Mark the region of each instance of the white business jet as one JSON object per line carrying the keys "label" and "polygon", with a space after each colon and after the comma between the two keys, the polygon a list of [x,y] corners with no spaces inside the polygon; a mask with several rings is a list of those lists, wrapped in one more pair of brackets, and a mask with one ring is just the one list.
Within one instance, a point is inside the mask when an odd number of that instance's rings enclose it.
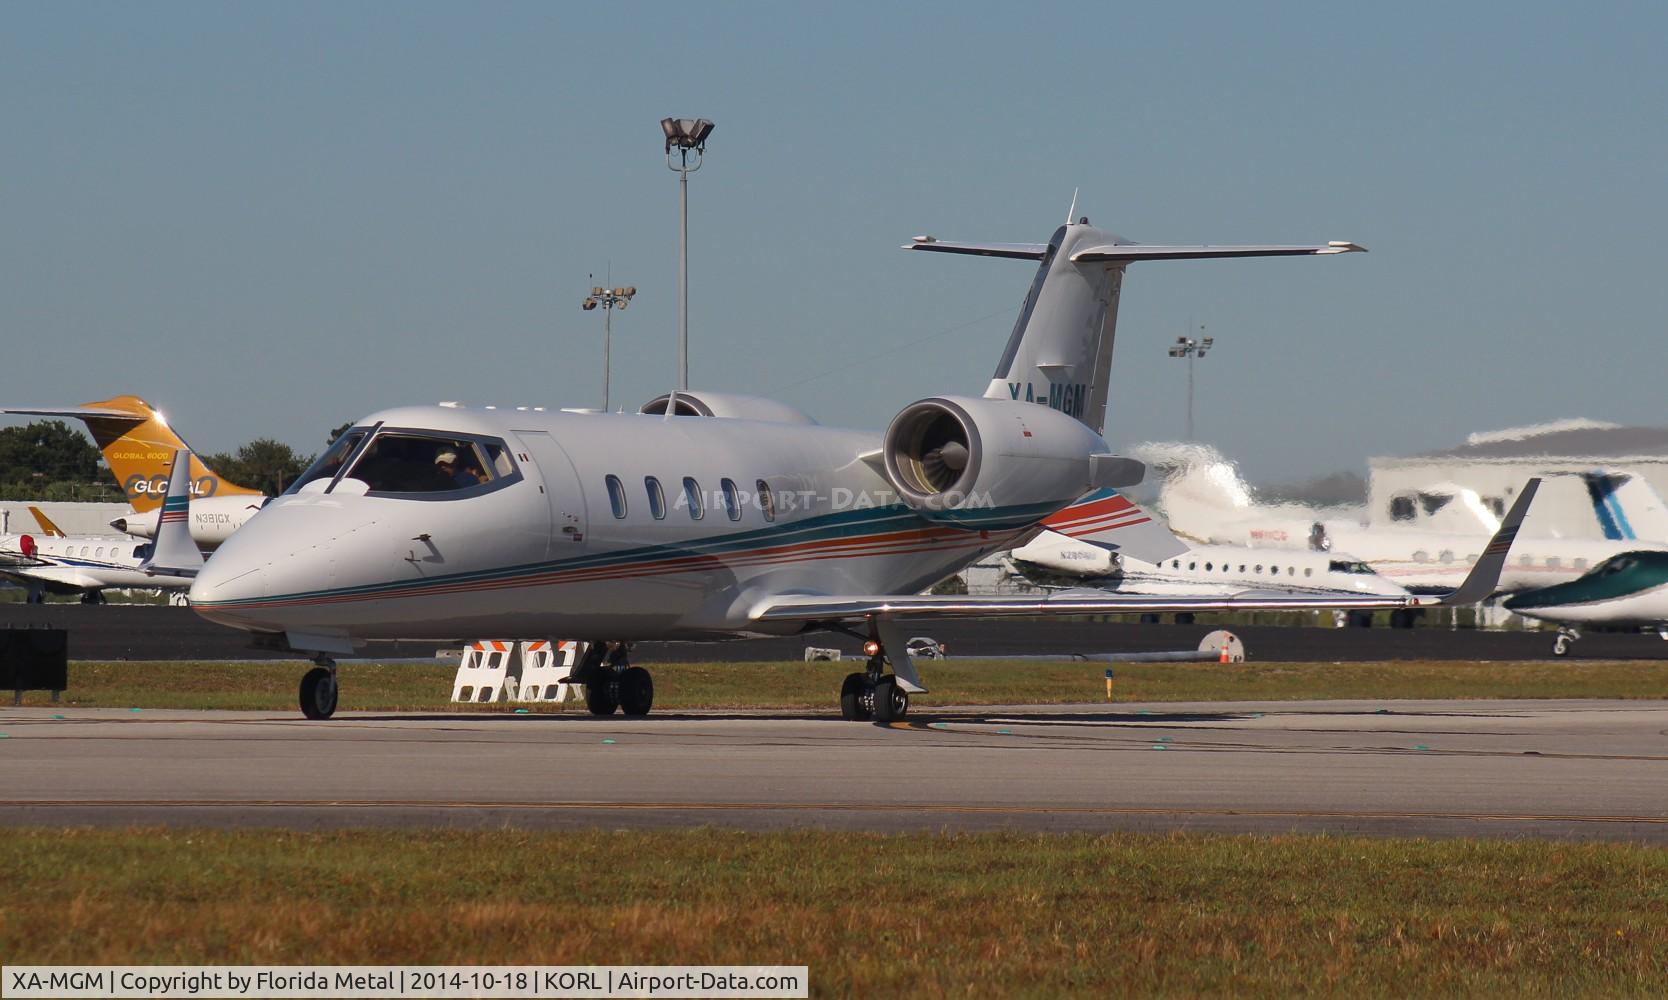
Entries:
{"label": "white business jet", "polygon": [[629,664],[630,643],[650,639],[709,639],[836,630],[866,639],[867,670],[846,677],[839,697],[844,718],[890,721],[906,713],[910,694],[926,691],[905,646],[914,619],[1263,609],[1392,608],[1476,601],[1489,592],[1534,487],[1525,488],[1488,553],[1458,590],[1439,597],[1243,595],[1200,599],[1068,594],[1016,597],[921,596],[920,590],[993,552],[1023,544],[1049,518],[1073,537],[1116,546],[1154,562],[1187,548],[1113,490],[1141,479],[1141,463],[1115,456],[1102,437],[1118,299],[1125,268],[1134,261],[1346,253],[1362,249],[1346,242],[1299,246],[1160,246],[1135,244],[1080,220],[1060,227],[1046,244],[972,244],[917,238],[907,249],[1038,261],[1017,325],[983,396],[934,396],[905,405],[882,434],[825,428],[783,403],[722,394],[680,391],[650,402],[636,415],[418,405],[373,413],[342,437],[286,492],[222,544],[197,575],[190,602],[204,617],[253,632],[264,645],[318,654],[299,691],[302,711],[310,719],[332,715],[338,691],[334,660],[368,639],[564,638],[590,639],[592,651],[574,673],[594,713],[646,714],[654,697],[649,672]]}

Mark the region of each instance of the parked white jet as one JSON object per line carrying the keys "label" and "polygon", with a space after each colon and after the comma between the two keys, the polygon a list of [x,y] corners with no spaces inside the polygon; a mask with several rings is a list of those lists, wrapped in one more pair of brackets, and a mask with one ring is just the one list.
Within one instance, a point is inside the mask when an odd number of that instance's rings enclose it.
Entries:
{"label": "parked white jet", "polygon": [[1376,573],[1365,563],[1340,553],[1259,547],[1214,545],[1200,546],[1156,563],[1077,541],[1056,531],[1047,531],[1004,557],[1020,574],[1045,585],[1103,588],[1119,592],[1163,596],[1223,596],[1250,590],[1302,594],[1336,594],[1408,597],[1408,590]]}
{"label": "parked white jet", "polygon": [[38,604],[46,594],[81,594],[83,603],[101,603],[104,589],[153,588],[183,592],[190,584],[190,578],[168,574],[151,575],[142,568],[153,546],[122,535],[66,535],[37,509],[30,509],[43,529],[38,533],[15,533],[0,535],[0,575],[27,589],[27,601]]}
{"label": "parked white jet", "polygon": [[[1331,550],[1349,553],[1381,575],[1417,593],[1440,593],[1464,579],[1490,542],[1486,525],[1494,514],[1459,491],[1455,495],[1453,524],[1477,523],[1470,531],[1437,532],[1398,527],[1371,527],[1348,517],[1334,517],[1298,504],[1264,504],[1257,500],[1234,466],[1210,448],[1191,445],[1180,451],[1162,446],[1144,446],[1141,454],[1170,468],[1160,485],[1158,506],[1174,532],[1198,543]],[[1524,530],[1499,578],[1498,590],[1508,593],[1574,580],[1605,560],[1627,551],[1666,546],[1651,542],[1535,537]]]}
{"label": "parked white jet", "polygon": [[846,719],[895,720],[924,688],[906,649],[906,622],[919,618],[1253,609],[1386,608],[1476,600],[1491,589],[1534,486],[1526,487],[1489,552],[1460,590],[1443,598],[1250,596],[1242,598],[1047,597],[999,598],[917,596],[920,590],[992,552],[1023,543],[1045,519],[1073,507],[1072,536],[1117,544],[1131,517],[1127,500],[1100,492],[1137,481],[1140,464],[1116,457],[1101,436],[1119,295],[1125,266],[1140,260],[1345,253],[1353,244],[1235,247],[1138,245],[1090,226],[1086,219],[1060,227],[1046,245],[949,243],[918,237],[911,249],[1033,260],[1040,266],[985,396],[934,396],[904,406],[882,435],[825,428],[780,403],[709,393],[675,393],[632,415],[422,406],[377,412],[345,435],[293,486],[210,556],[191,589],[192,605],[207,618],[258,633],[269,643],[320,654],[301,686],[301,708],[310,719],[332,715],[338,694],[333,655],[371,639],[580,638],[595,641],[575,675],[594,713],[647,713],[654,694],[648,671],[628,665],[630,643],[645,639],[706,639],[830,629],[867,636],[868,670],[847,676],[839,700]]}

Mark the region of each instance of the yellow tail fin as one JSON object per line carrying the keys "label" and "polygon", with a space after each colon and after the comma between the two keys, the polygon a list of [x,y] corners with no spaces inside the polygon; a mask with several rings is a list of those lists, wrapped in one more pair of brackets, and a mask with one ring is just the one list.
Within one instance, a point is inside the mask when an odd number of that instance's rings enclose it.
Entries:
{"label": "yellow tail fin", "polygon": [[30,506],[27,508],[40,526],[45,535],[58,537],[66,537],[64,532],[37,507]]}
{"label": "yellow tail fin", "polygon": [[203,464],[170,427],[163,416],[137,396],[123,395],[107,400],[85,404],[85,408],[105,410],[106,414],[81,416],[135,511],[143,513],[160,507],[166,495],[171,464],[176,450],[184,450],[191,454],[192,496],[197,497],[220,495],[261,495],[258,491],[245,488],[224,480]]}

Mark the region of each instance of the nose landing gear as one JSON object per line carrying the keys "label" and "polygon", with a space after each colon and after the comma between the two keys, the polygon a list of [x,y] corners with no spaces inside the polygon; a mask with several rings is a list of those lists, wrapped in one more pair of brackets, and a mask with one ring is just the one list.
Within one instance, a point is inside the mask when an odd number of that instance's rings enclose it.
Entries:
{"label": "nose landing gear", "polygon": [[300,709],[306,718],[312,720],[322,720],[330,718],[336,710],[338,699],[336,664],[330,657],[321,655],[315,661],[318,665],[304,675],[300,683],[299,696]]}
{"label": "nose landing gear", "polygon": [[1579,631],[1572,627],[1564,626],[1558,629],[1558,633],[1553,642],[1552,650],[1555,656],[1565,656],[1569,653],[1571,645],[1581,637]]}

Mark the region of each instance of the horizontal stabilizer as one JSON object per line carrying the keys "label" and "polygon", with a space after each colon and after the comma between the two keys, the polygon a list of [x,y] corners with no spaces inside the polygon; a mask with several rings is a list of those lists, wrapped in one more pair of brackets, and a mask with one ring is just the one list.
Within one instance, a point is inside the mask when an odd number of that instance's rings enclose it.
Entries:
{"label": "horizontal stabilizer", "polygon": [[916,237],[912,242],[902,248],[938,252],[1032,260],[1037,261],[1041,260],[1048,247],[1044,244],[1000,243],[979,243],[940,241],[930,237]]}
{"label": "horizontal stabilizer", "polygon": [[1084,247],[1072,253],[1070,259],[1075,263],[1094,262],[1125,262],[1141,260],[1170,260],[1338,254],[1352,252],[1366,252],[1366,248],[1350,242],[1335,241],[1322,245],[1173,246],[1115,243]]}

